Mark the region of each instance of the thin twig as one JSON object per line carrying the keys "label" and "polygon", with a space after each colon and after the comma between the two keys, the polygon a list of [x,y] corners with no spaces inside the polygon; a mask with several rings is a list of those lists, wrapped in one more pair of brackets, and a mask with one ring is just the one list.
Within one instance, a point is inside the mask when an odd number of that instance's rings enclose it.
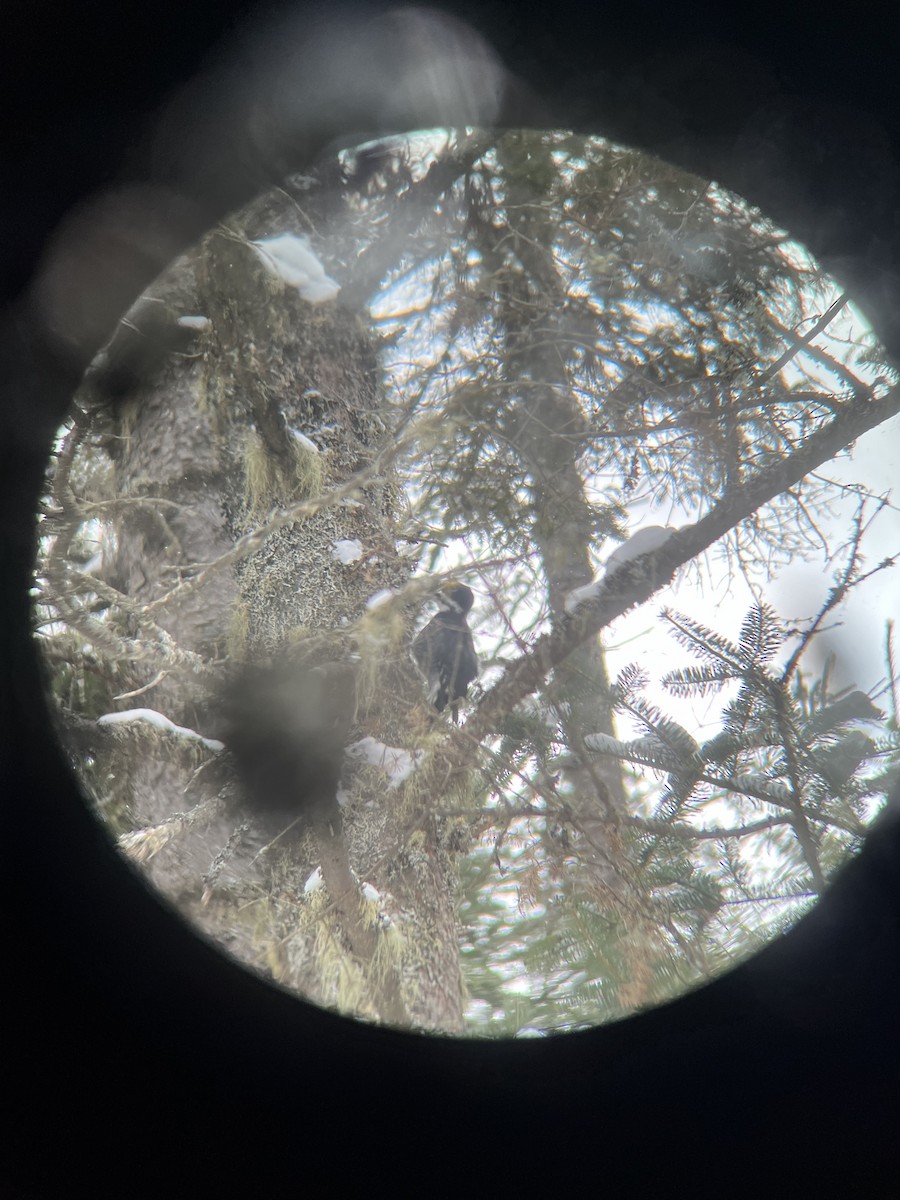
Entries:
{"label": "thin twig", "polygon": [[837,315],[850,301],[849,293],[842,293],[814,323],[808,332],[801,337],[782,326],[783,333],[792,339],[793,345],[786,349],[777,360],[753,379],[754,387],[759,388],[779,373],[801,351],[808,348],[811,340],[824,330]]}

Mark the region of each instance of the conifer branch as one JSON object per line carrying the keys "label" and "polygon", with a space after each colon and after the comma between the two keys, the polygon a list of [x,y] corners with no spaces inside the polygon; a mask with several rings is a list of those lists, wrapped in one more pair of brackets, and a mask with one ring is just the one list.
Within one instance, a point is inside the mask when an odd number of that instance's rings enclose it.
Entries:
{"label": "conifer branch", "polygon": [[735,526],[867,432],[900,412],[900,387],[896,387],[882,399],[849,404],[823,428],[811,434],[795,452],[742,484],[740,491],[723,497],[700,520],[675,532],[663,546],[623,566],[599,592],[595,600],[583,604],[553,632],[540,636],[529,650],[508,666],[502,678],[488,690],[467,722],[467,731],[476,741],[488,737],[500,719],[540,686],[547,675],[581,644],[636,605],[643,603],[672,580],[677,569],[697,556]]}

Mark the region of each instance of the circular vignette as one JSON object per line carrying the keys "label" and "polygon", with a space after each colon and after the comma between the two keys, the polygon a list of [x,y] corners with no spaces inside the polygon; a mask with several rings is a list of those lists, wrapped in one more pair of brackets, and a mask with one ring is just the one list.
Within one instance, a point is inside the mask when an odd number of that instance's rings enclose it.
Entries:
{"label": "circular vignette", "polygon": [[[848,299],[798,244],[733,194],[661,161],[587,134],[470,128],[379,139],[326,157],[217,223],[152,283],[89,366],[57,445],[42,516],[35,605],[66,746],[121,848],[193,924],[249,966],[300,995],[374,1021],[453,1033],[520,1035],[582,1028],[658,1004],[725,971],[801,916],[860,842],[895,772],[894,682],[880,690],[883,646],[861,647],[861,628],[881,624],[892,674],[891,609],[871,600],[893,557],[884,428],[898,407],[893,368]],[[166,243],[131,194],[108,198],[102,236],[65,236],[35,295],[43,313],[66,313],[76,247],[85,261],[112,257],[131,221],[145,260]],[[430,621],[417,615],[432,595],[442,607]]]}
{"label": "circular vignette", "polygon": [[[131,894],[134,905],[130,912],[141,912],[144,930],[156,930],[165,942],[169,962],[176,961],[184,972],[181,980],[190,980],[195,991],[184,993],[188,1007],[181,1009],[181,1019],[164,1030],[157,1029],[157,1033],[165,1039],[165,1034],[171,1036],[171,1045],[177,1045],[189,1054],[192,1045],[194,1055],[204,1043],[201,1036],[202,1023],[194,1018],[198,1010],[191,1009],[200,996],[205,1013],[221,1013],[221,988],[213,988],[210,981],[215,978],[218,984],[226,986],[229,997],[229,1003],[237,1008],[246,1000],[247,1012],[258,1011],[265,1000],[269,1017],[277,1027],[279,1036],[263,1048],[265,1027],[254,1021],[251,1034],[254,1050],[287,1060],[291,1058],[290,1054],[285,1054],[285,1044],[293,1044],[289,1030],[297,1030],[301,1023],[306,1032],[312,1036],[323,1036],[333,1054],[331,1064],[333,1069],[332,1080],[341,1080],[347,1084],[356,1077],[361,1062],[366,1062],[377,1071],[379,1065],[367,1057],[373,1044],[373,1037],[384,1046],[392,1040],[386,1035],[376,1036],[371,1033],[364,1038],[356,1038],[352,1032],[352,1026],[341,1022],[332,1023],[327,1019],[304,1010],[303,1006],[291,1005],[289,1011],[280,1005],[279,998],[272,992],[266,994],[241,973],[229,969],[228,964],[214,956],[204,958],[202,951],[194,939],[186,938],[182,944],[182,951],[175,950],[175,927],[170,920],[157,918],[160,911],[158,904],[141,901],[133,888]],[[46,344],[37,339],[23,350],[20,331],[16,336],[10,362],[16,364],[18,373],[13,373],[12,382],[17,401],[33,402],[33,411],[39,413],[44,412],[49,399],[55,395],[60,400],[60,405],[44,425],[42,433],[31,421],[19,421],[16,414],[12,422],[13,436],[7,444],[15,447],[14,467],[6,477],[7,484],[14,492],[20,502],[24,496],[30,498],[24,509],[19,508],[23,520],[16,526],[21,532],[21,538],[13,543],[13,568],[5,577],[17,589],[9,607],[16,625],[10,624],[9,631],[24,631],[26,627],[26,611],[22,596],[21,581],[25,579],[31,563],[30,535],[25,521],[30,519],[32,508],[30,497],[37,496],[45,449],[57,420],[63,409],[66,386],[73,386],[78,372],[66,374],[60,371],[54,359],[55,347],[49,354]],[[860,958],[853,957],[849,944],[829,942],[830,948],[844,956],[841,961],[848,964],[853,960],[854,966],[848,975],[844,972],[839,990],[848,988],[860,1000],[859,1004],[848,1002],[847,1013],[854,1013],[855,1040],[853,1044],[856,1054],[866,1045],[883,1060],[884,1056],[890,1054],[890,1045],[886,1044],[883,1036],[879,1034],[877,1050],[874,1042],[866,1042],[868,1022],[877,1021],[879,1009],[879,997],[882,993],[885,977],[880,968],[889,958],[893,944],[888,936],[886,941],[882,923],[877,917],[878,910],[886,914],[890,909],[892,893],[879,896],[877,902],[873,898],[879,886],[876,855],[867,857],[866,864],[869,873],[865,877],[868,882],[862,889],[870,896],[867,911],[874,919],[866,924],[872,935],[855,939],[853,948],[859,952]],[[868,270],[864,260],[870,248],[867,231],[862,223],[854,223],[853,214],[858,207],[857,201],[862,199],[860,189],[853,187],[853,181],[848,175],[836,181],[837,172],[829,177],[835,191],[846,198],[846,222],[841,227],[848,235],[841,239],[842,246],[849,251],[848,257],[836,265],[836,274],[846,281],[855,277],[859,279],[868,295],[868,312],[879,331],[889,345],[896,342],[896,332],[891,323],[900,307],[893,299],[893,287],[890,277],[883,269],[883,264],[877,251],[873,254],[875,261]],[[44,710],[40,694],[30,686],[36,679],[33,658],[27,638],[13,639],[11,661],[17,681],[15,698],[16,720],[10,727],[23,731],[22,743],[27,746],[42,746],[39,768],[34,758],[25,765],[32,769],[27,780],[26,791],[32,794],[35,777],[42,778],[46,785],[39,788],[37,793],[42,797],[71,795],[71,786],[60,772],[60,764],[52,753],[46,753],[52,744],[47,741],[46,724],[39,716]],[[662,1083],[667,1079],[674,1083],[672,1073],[676,1056],[672,1052],[672,1038],[678,1029],[684,1032],[689,1029],[692,1042],[698,1039],[705,1045],[709,1045],[709,1039],[703,1040],[702,1028],[705,1021],[713,1016],[714,1011],[720,1018],[723,1007],[705,1010],[696,1003],[686,1003],[671,1011],[666,1020],[656,1017],[644,1019],[631,1028],[640,1030],[638,1038],[643,1048],[638,1056],[630,1055],[628,1070],[617,1073],[610,1065],[607,1057],[607,1080],[612,1084],[616,1084],[615,1090],[619,1099],[628,1092],[628,1077],[633,1079],[642,1064],[650,1070],[650,1064],[647,1056],[652,1048],[652,1076]],[[89,987],[80,985],[79,998],[83,1002],[87,999],[98,1006],[96,1012],[106,1014],[107,1020],[104,1025],[98,1017],[82,1026],[82,1036],[93,1039],[91,1045],[96,1052],[93,1059],[93,1066],[96,1072],[109,1082],[113,1093],[122,1094],[127,1086],[132,1067],[125,1063],[116,1068],[104,1048],[108,1041],[110,1024],[109,1019],[115,1011],[114,999],[127,994],[120,989],[121,975],[118,969],[114,971],[104,970],[102,957],[90,962],[91,969],[96,969],[95,982]],[[857,872],[842,893],[843,900],[835,899],[836,907],[828,911],[840,914],[831,925],[830,932],[826,934],[821,923],[813,922],[808,928],[818,930],[818,934],[805,940],[796,938],[788,941],[795,955],[794,959],[790,960],[790,948],[784,954],[768,954],[763,956],[782,995],[786,989],[796,998],[799,1012],[803,1008],[808,1021],[811,1014],[818,1014],[815,1019],[821,1019],[822,1015],[809,988],[814,988],[819,975],[816,968],[806,974],[807,986],[806,999],[801,1001],[796,978],[797,954],[802,943],[815,956],[814,946],[823,944],[818,941],[819,935],[826,940],[834,935],[835,924],[845,932],[853,926],[852,913],[853,895],[859,902],[860,888],[853,889],[860,878]],[[49,809],[52,813],[59,839],[55,853],[52,840],[47,849],[47,857],[32,858],[29,853],[18,854],[10,878],[14,884],[21,884],[31,894],[31,881],[44,875],[43,863],[50,862],[62,863],[66,835],[71,835],[73,844],[80,846],[92,845],[93,862],[103,864],[103,843],[92,838],[89,826],[79,823],[76,819],[68,820],[63,813],[66,807],[53,804]],[[32,982],[34,990],[29,990],[29,999],[34,1002],[34,1012],[44,1014],[48,1018],[45,1031],[46,1060],[48,1066],[53,1062],[54,1077],[58,1077],[62,1064],[69,1063],[81,1067],[86,1059],[74,1058],[75,1052],[52,1034],[51,1011],[39,989],[40,984],[45,984],[49,995],[59,978],[52,979],[44,966],[39,963],[23,942],[20,961],[29,962],[33,968]],[[770,1073],[773,1088],[777,1080],[779,1094],[783,1094],[785,1063],[792,1064],[787,1070],[792,1070],[796,1062],[796,1056],[804,1054],[802,1046],[798,1048],[796,1040],[789,1042],[781,1038],[777,1021],[774,1030],[770,1020],[765,1026],[765,1042],[770,1052],[761,1063],[756,1052],[750,1058],[745,1054],[741,1060],[752,1073],[754,1081],[761,1087],[761,1080],[768,1070],[766,1063],[773,1064]],[[523,1094],[533,1095],[528,1089],[527,1078],[514,1068],[512,1059],[504,1055],[501,1048],[478,1047],[478,1063],[482,1065],[487,1061],[504,1063],[504,1071],[495,1078],[490,1103],[494,1104],[498,1095],[516,1096],[520,1101]],[[709,1074],[697,1069],[696,1059],[689,1070],[680,1075],[679,1093],[684,1101],[684,1111],[705,1112],[712,1123],[706,1128],[721,1128],[721,1121],[716,1124],[716,1113],[721,1114],[721,1105],[713,1109],[703,1105],[700,1090],[703,1080],[709,1080]],[[767,209],[780,221],[793,230],[821,255],[825,248],[818,244],[816,221],[810,216],[816,212],[816,197],[812,197],[809,208],[801,206],[796,219],[792,219],[789,209],[792,200],[784,199],[785,209],[776,213],[772,208]],[[144,1097],[136,1102],[138,1109],[149,1121],[156,1110],[151,1105],[151,1101],[163,1101],[166,1095],[171,1102],[171,1095],[165,1088],[161,1074],[153,1072],[152,1065],[154,1058],[154,1043],[158,1053],[158,1045],[155,1038],[146,1042],[141,1061],[152,1066],[144,1074],[146,1089]],[[97,902],[92,909],[80,910],[77,903],[73,906],[71,926],[66,926],[71,936],[72,958],[68,958],[69,951],[62,952],[63,943],[58,944],[62,955],[58,963],[67,963],[71,971],[77,971],[79,964],[84,965],[84,961],[76,951],[82,943],[78,935],[83,926],[78,921],[83,911],[90,917],[89,924],[97,925],[93,918],[106,908],[109,919],[108,906],[101,900],[99,891],[94,897]],[[132,1005],[137,1004],[137,1010],[152,1014],[158,1020],[163,993],[154,989],[146,979],[142,983],[135,985],[127,996]],[[815,1096],[817,1088],[824,1092],[828,1091],[828,1082],[813,1070],[792,1076],[795,1086],[793,1093],[794,1098],[801,1096],[811,1100]],[[578,1039],[578,1055],[590,1060],[592,1074],[596,1071],[598,1059],[589,1054],[585,1055],[584,1047],[588,1045],[624,1048],[623,1030],[608,1030],[605,1035],[591,1038],[588,1042]],[[64,869],[55,877],[59,887],[55,884],[51,895],[54,901],[71,900],[85,895],[79,889],[80,880],[77,873],[67,873]],[[712,142],[700,138],[698,142],[685,141],[683,155],[674,151],[669,157],[682,161],[690,158],[692,154],[699,153],[701,157],[711,156],[719,161],[729,158],[730,150],[720,156],[711,148]],[[581,1077],[571,1055],[567,1056],[559,1045],[554,1045],[554,1070],[568,1071],[568,1079],[573,1091],[579,1091]],[[746,187],[737,186],[733,174],[730,179],[726,170],[716,172],[725,181],[766,207],[765,194],[767,180],[751,177]],[[852,1057],[846,1047],[841,1043],[832,1045],[833,1057],[829,1064],[829,1080],[851,1072]],[[447,1081],[448,1076],[442,1069],[431,1081],[440,1080],[440,1094],[450,1102],[455,1099],[459,1104],[465,1104],[469,1113],[473,1113],[473,1104],[477,1101],[471,1094],[457,1096]],[[104,866],[100,866],[100,877],[107,881],[118,896],[124,896],[127,889],[123,877],[123,872],[110,861]],[[148,933],[147,947],[148,953],[144,961],[144,966],[152,965],[159,979],[166,977],[164,969],[165,958],[155,955],[153,949],[155,938]],[[740,1006],[746,993],[724,986],[713,990],[713,995],[721,1002]],[[354,1050],[359,1056],[353,1064],[353,1070],[348,1074],[340,1064],[340,1049],[341,1042],[352,1044]],[[112,937],[103,947],[108,953],[107,961],[112,961],[127,942],[126,929],[123,924],[121,938]],[[616,1119],[616,1113],[607,1105],[603,1111],[605,1128],[609,1131],[620,1129],[624,1142],[628,1141],[627,1132]],[[795,1146],[811,1146],[814,1136],[807,1122],[798,1130],[795,1124]],[[133,295],[137,294],[153,272],[145,268],[135,273],[131,286]],[[64,1113],[64,1104],[73,1100],[71,1089],[66,1089],[59,1081],[57,1097],[60,1115]],[[566,1136],[588,1131],[575,1122],[574,1114],[567,1112],[565,1130]],[[748,1012],[745,1006],[741,1011],[745,1022],[742,1032],[742,1044],[752,1044],[746,1039],[756,1026],[746,1024]],[[554,1126],[551,1112],[542,1110],[543,1129],[557,1128],[563,1133],[559,1120]],[[534,1057],[525,1054],[525,1046],[516,1046],[517,1061],[522,1062],[527,1058],[530,1065],[537,1061]],[[678,1120],[676,1114],[669,1113],[668,1128],[670,1134],[674,1128],[682,1129],[685,1122]],[[45,929],[55,929],[55,937],[60,933],[58,919],[51,919],[48,906]],[[462,1062],[467,1053],[465,1046],[458,1046],[452,1059],[454,1063]],[[811,149],[822,139],[813,137],[799,151]],[[590,1106],[591,1125],[595,1121],[598,1111],[598,1102]],[[884,1010],[885,1021],[879,1026],[882,1030],[890,1027],[888,1010]],[[767,975],[764,969],[753,976],[760,987],[760,979],[766,979]],[[209,973],[204,981],[198,965],[201,961]],[[860,1013],[869,1013],[868,1020],[860,1029]],[[409,1112],[409,1128],[416,1128],[414,1114]],[[58,912],[66,912],[64,904],[54,909],[54,918],[58,918]],[[814,1063],[812,1056],[808,1054],[803,1061],[811,1068]],[[644,1076],[640,1075],[640,1095],[645,1093]],[[40,441],[41,453],[37,457],[31,452]],[[740,978],[745,981],[754,973],[742,972]],[[38,358],[27,359],[27,354],[37,351]],[[250,1064],[242,1059],[242,1067],[250,1071]],[[436,1043],[433,1048],[435,1059],[439,1057],[438,1048]],[[275,1125],[277,1121],[276,1113],[268,1113]],[[118,309],[111,305],[110,320]],[[782,1017],[785,1011],[783,1003],[781,1008],[776,1007]],[[890,245],[889,235],[885,235],[887,239],[881,246]],[[70,1118],[74,1107],[70,1102],[68,1114]],[[804,219],[809,221],[807,230],[802,227]],[[198,1117],[196,1113],[189,1114],[186,1109],[184,1116]],[[70,1077],[76,1078],[79,1071],[73,1070]],[[592,1081],[591,1096],[597,1096]],[[26,838],[20,845],[25,846],[31,844]],[[763,1037],[763,1025],[756,1030]],[[217,1115],[221,1117],[222,1109],[215,1108]],[[87,359],[88,355],[81,358],[81,366]],[[602,119],[596,123],[598,127],[603,127]],[[243,1036],[247,1036],[247,1027],[242,1030]],[[814,961],[821,966],[821,960],[817,957]],[[768,1110],[770,1114],[774,1111],[771,1103]],[[834,996],[832,980],[830,995]],[[529,1065],[526,1072],[530,1074],[532,1069]],[[830,1019],[825,1025],[831,1029]],[[28,1083],[25,1093],[33,1085]],[[44,1170],[50,1170],[49,1165],[45,1165]],[[41,897],[35,897],[36,905]],[[104,985],[108,985],[108,990],[104,991]],[[862,1049],[864,1061],[866,1051]],[[185,1013],[189,1017],[185,1023]],[[134,1028],[140,1027],[136,1021]],[[636,1099],[639,1093],[633,1092]],[[848,982],[850,976],[854,982]],[[854,987],[860,990],[853,992]],[[771,1101],[771,1090],[768,1095]],[[59,1127],[64,1128],[62,1121]]]}

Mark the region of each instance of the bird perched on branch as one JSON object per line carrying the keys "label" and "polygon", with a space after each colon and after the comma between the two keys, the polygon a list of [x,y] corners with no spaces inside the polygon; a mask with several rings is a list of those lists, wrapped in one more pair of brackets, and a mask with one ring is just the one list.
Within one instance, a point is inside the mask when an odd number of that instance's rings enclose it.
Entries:
{"label": "bird perched on branch", "polygon": [[467,695],[468,686],[478,674],[479,665],[472,636],[466,618],[474,603],[474,595],[469,587],[451,579],[442,584],[436,597],[441,609],[415,638],[412,645],[413,658],[426,679],[428,686],[427,699],[441,713],[449,703],[454,724],[458,724],[458,701]]}

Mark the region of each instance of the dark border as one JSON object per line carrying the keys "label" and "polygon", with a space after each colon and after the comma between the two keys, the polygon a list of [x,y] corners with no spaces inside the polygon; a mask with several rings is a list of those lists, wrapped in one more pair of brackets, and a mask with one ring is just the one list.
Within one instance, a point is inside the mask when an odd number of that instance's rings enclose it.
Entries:
{"label": "dark border", "polygon": [[[77,6],[25,3],[8,6],[1,52],[3,292],[0,465],[2,717],[0,880],[3,892],[2,1076],[11,1106],[0,1164],[10,1196],[115,1195],[291,1195],[318,1187],[345,1196],[389,1186],[400,1195],[482,1193],[517,1187],[687,1194],[717,1190],[808,1194],[892,1194],[900,1069],[896,1003],[900,981],[900,830],[886,824],[807,921],[732,975],[675,1004],[604,1030],[549,1040],[493,1044],[428,1039],[364,1027],[303,1005],[252,978],[198,940],[124,865],[83,806],[51,736],[26,623],[32,506],[47,442],[92,339],[154,270],[154,257],[105,282],[106,307],[87,315],[80,341],[40,336],[21,300],[49,236],[85,196],[113,183],[159,187],[160,209],[185,235],[258,184],[261,161],[233,131],[243,127],[242,57],[227,48],[264,10],[230,0],[136,4],[97,0]],[[897,45],[880,8],[733,11],[723,4],[637,4],[611,12],[565,2],[550,6],[493,3],[455,8],[482,31],[517,77],[506,98],[510,112],[592,128],[710,174],[751,199],[807,243],[830,270],[856,289],[884,342],[900,355]],[[184,154],[189,132],[212,117],[209,157],[199,166]],[[284,164],[311,152],[285,132],[261,156]],[[164,119],[165,137],[153,133],[172,94],[205,71]],[[334,21],[334,11],[306,6],[310,20]],[[172,207],[172,188],[189,199]]]}

